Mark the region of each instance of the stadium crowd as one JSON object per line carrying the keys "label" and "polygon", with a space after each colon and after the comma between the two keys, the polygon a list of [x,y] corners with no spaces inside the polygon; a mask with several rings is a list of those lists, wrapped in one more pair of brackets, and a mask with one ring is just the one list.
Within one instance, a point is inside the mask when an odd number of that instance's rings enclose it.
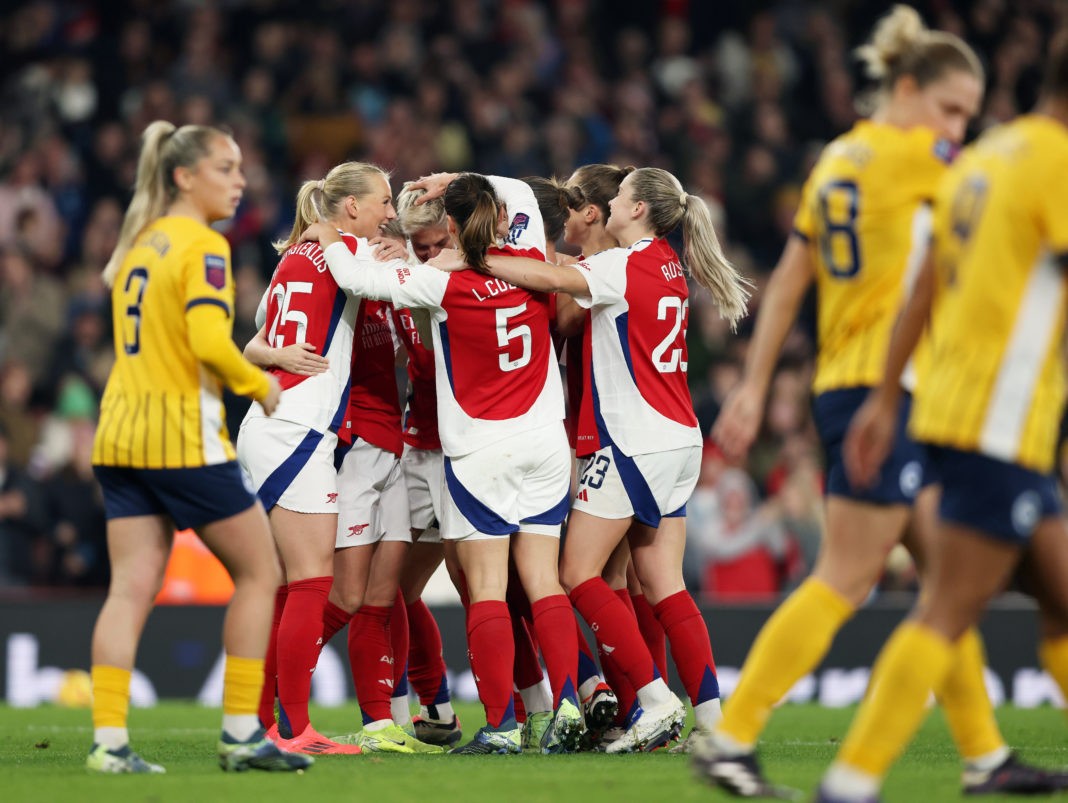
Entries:
{"label": "stadium crowd", "polygon": [[[710,205],[730,256],[760,287],[790,233],[802,181],[823,144],[858,118],[852,99],[861,79],[850,52],[884,8],[864,2],[701,2],[613,3],[596,0],[323,3],[321,16],[293,2],[128,2],[121,5],[37,0],[7,5],[0,15],[0,535],[0,589],[23,586],[99,586],[107,583],[104,511],[88,464],[98,406],[112,358],[109,294],[99,276],[114,247],[133,182],[140,132],[153,119],[229,125],[242,149],[248,184],[239,213],[222,228],[233,249],[237,293],[235,338],[241,347],[255,334],[254,311],[278,258],[270,245],[292,224],[294,187],[348,157],[392,169],[393,185],[439,170],[472,170],[503,176],[568,176],[577,165],[597,162],[665,167]],[[815,313],[810,304],[789,339],[770,393],[762,433],[743,471],[708,445],[688,521],[687,584],[722,599],[773,597],[806,575],[820,540],[821,457],[808,410]],[[959,33],[976,48],[988,71],[987,99],[976,130],[1010,118],[1033,104],[1044,38],[1064,8],[1053,0],[937,0],[916,4],[934,26]],[[702,432],[708,434],[724,395],[738,378],[749,332],[746,321],[733,336],[705,293],[693,292],[688,371]],[[247,402],[228,398],[230,432],[235,435]],[[908,571],[890,574],[887,584],[909,583]]]}

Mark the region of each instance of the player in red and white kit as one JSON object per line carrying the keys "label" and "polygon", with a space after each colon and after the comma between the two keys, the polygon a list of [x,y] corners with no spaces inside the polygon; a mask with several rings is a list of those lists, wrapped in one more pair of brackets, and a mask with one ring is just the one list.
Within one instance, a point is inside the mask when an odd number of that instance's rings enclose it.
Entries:
{"label": "player in red and white kit", "polygon": [[607,753],[654,749],[678,734],[685,710],[661,677],[632,615],[600,575],[607,560],[624,536],[629,538],[636,573],[671,644],[672,653],[695,710],[698,728],[710,728],[719,715],[718,686],[706,627],[682,580],[685,505],[696,483],[702,442],[686,382],[688,290],[682,262],[663,238],[681,223],[688,267],[697,282],[711,290],[723,315],[733,322],[745,313],[746,285],[720,251],[705,202],[686,193],[673,175],[657,168],[641,168],[625,178],[610,205],[609,232],[627,246],[594,254],[572,267],[556,267],[535,261],[495,256],[488,259],[494,276],[533,290],[567,292],[591,312],[591,354],[588,373],[591,415],[579,417],[578,452],[587,454],[574,504],[560,574],[573,602],[595,632],[604,652],[611,652],[635,690],[643,712],[624,734],[606,747]]}
{"label": "player in red and white kit", "polygon": [[[238,458],[266,508],[285,573],[286,585],[279,589],[260,714],[264,727],[273,726],[274,677],[276,673],[280,717],[276,728],[280,743],[291,750],[315,753],[360,753],[359,747],[336,743],[316,733],[307,716],[312,671],[318,660],[324,608],[332,582],[339,491],[333,457],[338,431],[348,407],[352,345],[360,300],[336,284],[317,245],[299,240],[309,222],[325,216],[343,232],[347,250],[370,253],[366,238],[374,236],[383,223],[395,217],[387,176],[375,166],[351,162],[334,167],[322,181],[304,183],[297,195],[297,215],[289,238],[277,246],[282,258],[269,285],[265,323],[245,354],[277,375],[283,389],[277,417],[267,418],[258,404],[253,404],[242,424],[237,443]],[[278,350],[297,343],[311,344],[314,354],[327,359],[326,370],[320,373],[286,371],[276,360]]]}
{"label": "player in red and white kit", "polygon": [[398,343],[393,321],[393,308],[386,302],[365,300],[361,306],[353,355],[351,390],[347,414],[338,434],[339,445],[334,457],[338,470],[338,516],[334,558],[334,583],[324,610],[322,639],[324,644],[348,624],[348,650],[352,674],[363,719],[362,731],[336,741],[359,745],[364,751],[406,753],[441,753],[441,747],[424,744],[403,728],[410,725],[406,684],[395,715],[392,702],[398,686],[402,684],[408,649],[407,620],[403,603],[397,604],[399,578],[411,541],[407,493],[400,465],[401,442],[401,416],[394,370]]}
{"label": "player in red and white kit", "polygon": [[[413,721],[414,732],[419,740],[452,748],[462,737],[460,722],[452,707],[440,630],[421,593],[445,557],[438,522],[443,517],[444,459],[438,434],[433,345],[423,339],[430,334],[427,311],[400,309],[395,314],[396,329],[407,354],[408,387],[402,432],[404,443],[401,464],[406,482],[413,543],[401,573],[401,587],[409,625],[410,643],[406,678],[420,699],[420,714]],[[408,262],[422,264],[453,244],[441,199],[417,205],[414,201],[426,192],[406,184],[397,197],[398,221],[408,245]]]}
{"label": "player in red and white kit", "polygon": [[[548,329],[548,297],[523,291],[481,271],[487,253],[532,253],[521,246],[525,230],[542,225],[536,213],[512,216],[507,245],[496,248],[498,222],[503,210],[488,179],[476,174],[462,174],[450,183],[444,195],[445,208],[469,268],[450,273],[399,263],[377,264],[347,253],[329,226],[315,226],[306,234],[325,243],[328,262],[340,285],[371,298],[390,298],[395,305],[427,308],[432,312],[439,432],[445,456],[445,473],[450,495],[444,509],[443,536],[453,543],[469,589],[468,630],[469,653],[489,723],[457,753],[520,753],[520,731],[514,716],[511,691],[514,643],[505,595],[510,550],[533,609],[534,623],[547,665],[556,709],[542,742],[544,752],[575,750],[583,728],[573,680],[577,658],[572,612],[557,575],[558,538],[569,495],[569,454],[563,424],[563,396]],[[529,193],[527,186],[515,181],[517,192]]]}

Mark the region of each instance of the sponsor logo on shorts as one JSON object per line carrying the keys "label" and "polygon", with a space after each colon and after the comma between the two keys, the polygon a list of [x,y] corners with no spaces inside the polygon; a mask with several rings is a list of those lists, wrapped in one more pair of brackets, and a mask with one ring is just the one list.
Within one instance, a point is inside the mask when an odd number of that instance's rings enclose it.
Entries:
{"label": "sponsor logo on shorts", "polygon": [[338,493],[327,493],[327,504],[337,503]]}
{"label": "sponsor logo on shorts", "polygon": [[910,461],[902,467],[899,477],[899,484],[901,492],[907,499],[913,499],[920,489],[923,477],[923,470],[919,461]]}
{"label": "sponsor logo on shorts", "polygon": [[369,525],[369,522],[364,524],[358,524],[349,526],[348,529],[349,530],[348,537],[360,536]]}
{"label": "sponsor logo on shorts", "polygon": [[1029,536],[1033,531],[1041,516],[1041,500],[1037,492],[1029,490],[1023,492],[1015,499],[1011,511],[1012,526],[1017,533],[1022,536]]}
{"label": "sponsor logo on shorts", "polygon": [[576,501],[584,501],[588,502],[588,495],[587,490],[584,488],[579,491],[576,497]]}

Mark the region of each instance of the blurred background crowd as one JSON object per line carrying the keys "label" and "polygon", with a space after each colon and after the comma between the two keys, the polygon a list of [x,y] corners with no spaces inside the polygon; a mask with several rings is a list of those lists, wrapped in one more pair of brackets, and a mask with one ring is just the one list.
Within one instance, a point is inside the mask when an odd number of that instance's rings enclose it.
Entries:
{"label": "blurred background crowd", "polygon": [[[393,185],[440,169],[567,177],[577,165],[596,162],[663,166],[709,203],[731,257],[761,287],[786,241],[804,178],[823,144],[857,120],[854,94],[865,87],[851,53],[890,4],[860,0],[360,0],[189,0],[185,1],[14,0],[0,9],[0,588],[98,586],[107,582],[103,513],[89,463],[97,406],[111,363],[110,304],[99,274],[115,243],[135,172],[140,131],[153,119],[229,125],[242,148],[249,187],[237,215],[222,228],[232,244],[237,292],[235,338],[242,347],[254,332],[253,313],[277,260],[270,242],[290,229],[295,188],[345,158],[368,160],[393,171]],[[815,557],[821,534],[821,456],[808,412],[815,308],[809,303],[788,341],[770,396],[762,434],[746,466],[729,466],[711,443],[688,517],[687,583],[711,599],[746,601],[772,598],[804,576]],[[932,25],[961,34],[979,51],[988,72],[987,100],[974,132],[1027,110],[1034,100],[1046,35],[1068,16],[1065,0],[932,0],[915,4]],[[724,395],[738,378],[753,317],[731,335],[702,294],[694,293],[689,331],[689,376],[701,425],[707,435]],[[910,587],[909,563],[894,559],[882,587]],[[244,411],[239,399],[227,399],[232,436]]]}

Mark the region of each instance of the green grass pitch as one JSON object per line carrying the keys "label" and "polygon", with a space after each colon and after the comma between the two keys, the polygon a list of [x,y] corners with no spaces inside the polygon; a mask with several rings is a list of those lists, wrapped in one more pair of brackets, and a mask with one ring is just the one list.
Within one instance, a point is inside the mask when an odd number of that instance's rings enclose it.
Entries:
{"label": "green grass pitch", "polygon": [[[234,801],[319,803],[329,801],[584,801],[719,801],[731,799],[693,780],[686,757],[659,753],[631,756],[583,755],[565,756],[397,756],[321,757],[305,775],[223,774],[216,766],[213,752],[220,712],[187,703],[168,702],[151,709],[134,709],[129,717],[134,747],[147,758],[167,766],[166,776],[89,777],[82,764],[92,735],[88,711],[46,707],[24,710],[0,707],[0,798],[20,803],[97,801],[104,803],[187,801]],[[775,713],[760,752],[773,779],[811,792],[852,716],[853,709],[828,710],[813,706],[790,705]],[[937,711],[892,773],[884,790],[888,802],[927,803],[960,799],[958,759]],[[1007,739],[1027,759],[1048,766],[1068,765],[1068,735],[1064,713],[1050,708],[1023,710],[1002,707],[997,714]],[[312,717],[320,731],[331,735],[352,730],[357,716],[353,707],[313,710]],[[479,706],[465,705],[458,707],[467,735],[483,723]]]}

